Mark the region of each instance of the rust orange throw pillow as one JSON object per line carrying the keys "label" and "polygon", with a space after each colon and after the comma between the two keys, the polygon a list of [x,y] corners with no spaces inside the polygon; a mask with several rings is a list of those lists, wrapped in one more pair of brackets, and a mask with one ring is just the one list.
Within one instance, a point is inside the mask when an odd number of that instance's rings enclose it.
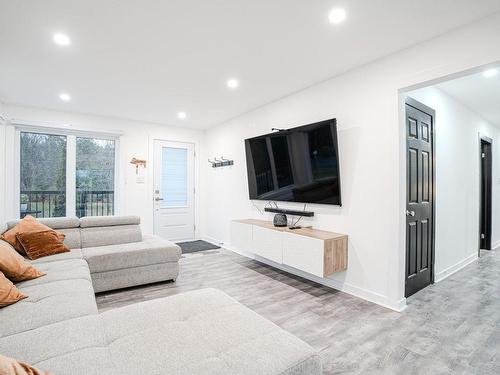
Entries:
{"label": "rust orange throw pillow", "polygon": [[60,239],[57,233],[52,230],[45,230],[43,231],[20,233],[16,235],[17,239],[24,249],[25,252],[28,257],[33,260],[43,257],[60,253],[69,252],[70,250]]}
{"label": "rust orange throw pillow", "polygon": [[28,297],[28,296],[19,291],[13,283],[8,279],[5,276],[1,271],[0,274],[0,308],[13,304],[23,299]]}
{"label": "rust orange throw pillow", "polygon": [[7,357],[0,355],[0,374],[3,375],[53,375],[52,373],[43,371],[40,370],[23,362],[15,360],[15,359]]}
{"label": "rust orange throw pillow", "polygon": [[34,279],[46,274],[40,271],[28,262],[20,255],[19,255],[11,245],[5,241],[0,240],[0,270],[6,277],[15,282]]}
{"label": "rust orange throw pillow", "polygon": [[9,230],[4,233],[0,238],[6,241],[12,245],[17,251],[23,255],[27,255],[26,254],[22,246],[17,239],[16,235],[21,233],[50,230],[56,233],[62,242],[66,236],[62,233],[56,232],[47,226],[41,223],[32,216],[29,215],[24,218],[20,220],[18,224]]}

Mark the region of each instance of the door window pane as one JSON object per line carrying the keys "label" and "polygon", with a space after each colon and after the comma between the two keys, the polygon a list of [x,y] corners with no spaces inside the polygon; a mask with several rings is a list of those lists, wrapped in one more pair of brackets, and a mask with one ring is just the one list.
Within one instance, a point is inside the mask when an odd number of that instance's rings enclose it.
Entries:
{"label": "door window pane", "polygon": [[20,138],[20,218],[29,215],[40,218],[47,217],[59,217],[66,216],[66,136],[21,132]]}
{"label": "door window pane", "polygon": [[161,190],[160,195],[163,200],[161,201],[161,207],[167,208],[180,207],[186,207],[188,203],[187,184],[188,184],[187,177],[187,149],[167,147],[162,147],[162,162],[161,185]]}
{"label": "door window pane", "polygon": [[115,141],[91,138],[77,137],[76,140],[76,217],[93,216],[105,216],[114,214],[114,205]]}

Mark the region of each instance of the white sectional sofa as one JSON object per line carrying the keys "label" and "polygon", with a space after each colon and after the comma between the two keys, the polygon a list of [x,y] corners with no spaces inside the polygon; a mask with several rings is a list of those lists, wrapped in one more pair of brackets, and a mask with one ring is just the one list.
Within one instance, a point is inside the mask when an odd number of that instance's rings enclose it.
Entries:
{"label": "white sectional sofa", "polygon": [[58,375],[196,374],[321,374],[321,364],[317,353],[308,345],[252,311],[218,290],[205,289],[131,305],[99,314],[94,297],[94,292],[177,277],[180,252],[178,246],[162,239],[140,235],[139,220],[135,217],[59,219],[44,220],[45,224],[66,234],[66,243],[72,248],[71,252],[33,260],[39,270],[47,272],[46,276],[15,284],[30,297],[0,310],[0,354],[21,360]]}

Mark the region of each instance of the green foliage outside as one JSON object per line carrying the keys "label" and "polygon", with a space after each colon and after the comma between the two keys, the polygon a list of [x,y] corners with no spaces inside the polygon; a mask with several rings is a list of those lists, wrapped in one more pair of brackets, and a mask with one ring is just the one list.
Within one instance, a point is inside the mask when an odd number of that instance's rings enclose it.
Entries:
{"label": "green foliage outside", "polygon": [[[22,132],[20,145],[21,149],[20,155],[21,177],[20,186],[22,192],[27,192],[21,195],[21,203],[28,203],[29,210],[40,211],[36,216],[43,217],[66,216],[66,136],[52,135]],[[114,192],[114,162],[115,152],[114,141],[92,139],[78,137],[76,141],[76,174],[77,204],[84,205],[86,210],[88,205],[97,204],[92,202],[87,203],[87,194],[93,191],[99,191]],[[34,194],[34,190],[43,193]]]}

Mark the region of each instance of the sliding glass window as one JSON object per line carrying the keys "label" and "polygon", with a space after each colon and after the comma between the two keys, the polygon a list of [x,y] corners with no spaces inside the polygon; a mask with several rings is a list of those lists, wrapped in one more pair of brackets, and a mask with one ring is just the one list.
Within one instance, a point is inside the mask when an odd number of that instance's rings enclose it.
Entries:
{"label": "sliding glass window", "polygon": [[66,198],[66,162],[67,136],[24,132],[20,132],[20,218],[30,215],[37,217],[61,217],[67,215]]}
{"label": "sliding glass window", "polygon": [[115,140],[106,140],[100,139],[76,137],[76,217],[91,216],[105,216],[114,214],[114,206]]}
{"label": "sliding glass window", "polygon": [[19,165],[20,184],[19,189],[19,217],[30,215],[38,218],[72,216],[82,217],[87,216],[105,216],[114,214],[116,197],[115,184],[115,172],[116,140],[61,134],[48,134],[19,131],[19,148],[20,152]]}

